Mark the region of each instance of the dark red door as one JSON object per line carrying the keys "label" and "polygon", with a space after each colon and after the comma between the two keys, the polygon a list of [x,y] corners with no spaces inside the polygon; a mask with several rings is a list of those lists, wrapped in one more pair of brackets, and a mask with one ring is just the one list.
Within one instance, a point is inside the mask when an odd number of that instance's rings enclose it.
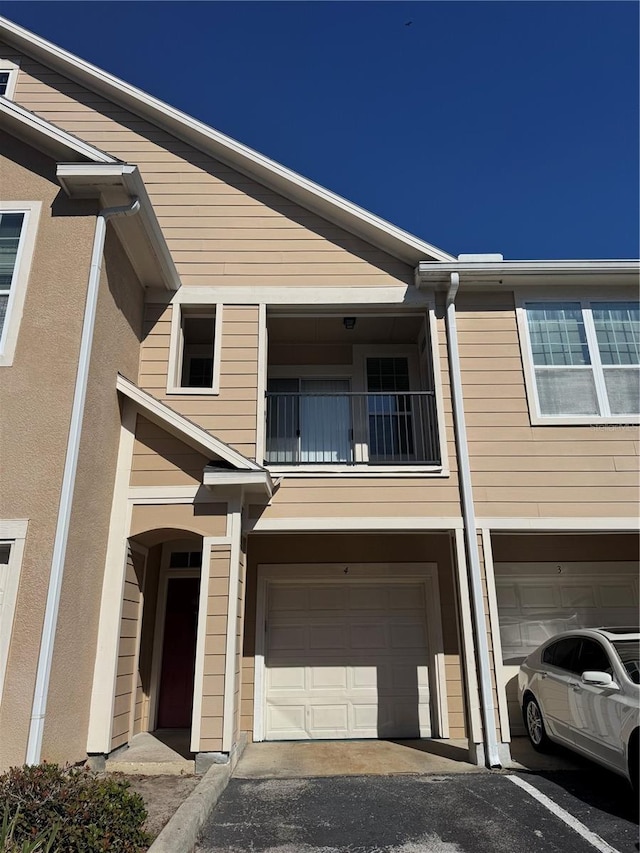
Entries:
{"label": "dark red door", "polygon": [[170,578],[168,582],[166,611],[157,719],[157,728],[190,728],[193,700],[198,607],[200,578]]}

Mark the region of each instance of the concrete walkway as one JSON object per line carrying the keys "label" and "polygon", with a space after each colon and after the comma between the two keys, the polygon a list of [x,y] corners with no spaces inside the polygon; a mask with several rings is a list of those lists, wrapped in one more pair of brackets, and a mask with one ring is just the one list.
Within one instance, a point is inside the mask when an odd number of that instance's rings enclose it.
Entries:
{"label": "concrete walkway", "polygon": [[261,779],[310,778],[336,776],[419,774],[453,774],[485,771],[468,762],[466,741],[446,741],[424,740],[396,741],[367,740],[357,741],[279,742],[248,744],[233,776],[244,779]]}
{"label": "concrete walkway", "polygon": [[188,741],[181,730],[149,733],[145,732],[135,735],[127,747],[114,753],[106,762],[106,771],[130,774],[153,775],[191,775],[195,773],[195,763],[184,745],[188,748]]}

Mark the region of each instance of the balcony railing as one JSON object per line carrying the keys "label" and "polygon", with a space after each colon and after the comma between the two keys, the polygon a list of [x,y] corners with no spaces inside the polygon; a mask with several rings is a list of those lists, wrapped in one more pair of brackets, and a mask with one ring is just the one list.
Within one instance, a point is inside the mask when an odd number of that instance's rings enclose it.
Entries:
{"label": "balcony railing", "polygon": [[266,393],[266,463],[273,465],[324,465],[331,464],[354,465],[440,465],[435,391],[417,392],[333,393]]}

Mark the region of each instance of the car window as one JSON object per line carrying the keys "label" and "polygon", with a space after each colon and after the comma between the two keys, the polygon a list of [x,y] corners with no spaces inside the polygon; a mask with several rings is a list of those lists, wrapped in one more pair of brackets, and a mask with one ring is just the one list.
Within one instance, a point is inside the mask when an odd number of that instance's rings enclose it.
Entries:
{"label": "car window", "polygon": [[620,659],[632,682],[636,684],[640,684],[640,644],[638,640],[622,640],[613,642],[614,647]]}
{"label": "car window", "polygon": [[608,655],[603,647],[598,641],[583,637],[577,659],[577,672],[582,673],[586,671],[593,671],[606,672],[613,675],[613,668]]}
{"label": "car window", "polygon": [[575,664],[576,655],[581,641],[580,637],[567,637],[552,644],[545,649],[542,660],[547,663],[559,668],[572,672],[577,672]]}

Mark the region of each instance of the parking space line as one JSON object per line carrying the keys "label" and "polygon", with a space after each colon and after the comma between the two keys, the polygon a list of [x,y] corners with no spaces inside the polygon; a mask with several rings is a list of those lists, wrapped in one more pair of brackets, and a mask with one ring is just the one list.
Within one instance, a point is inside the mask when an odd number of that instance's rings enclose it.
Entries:
{"label": "parking space line", "polygon": [[601,853],[620,853],[617,849],[611,846],[598,835],[590,830],[580,821],[532,785],[516,776],[512,775],[506,775],[505,777],[528,793],[535,799],[543,805],[552,813],[587,841]]}

